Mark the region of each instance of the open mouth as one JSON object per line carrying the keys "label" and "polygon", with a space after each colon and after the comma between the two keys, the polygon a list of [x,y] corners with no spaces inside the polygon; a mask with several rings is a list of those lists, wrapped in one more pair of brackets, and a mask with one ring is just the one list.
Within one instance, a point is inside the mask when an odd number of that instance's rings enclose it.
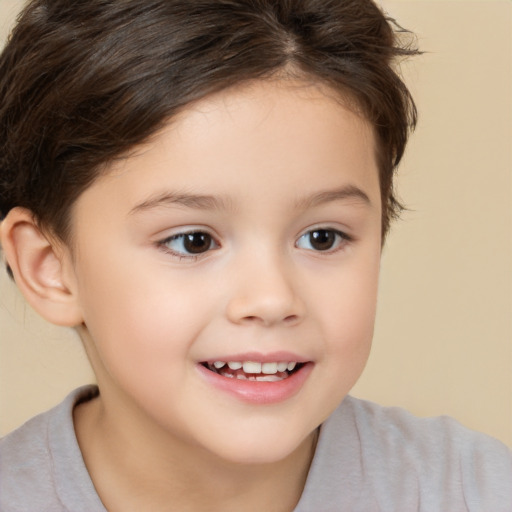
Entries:
{"label": "open mouth", "polygon": [[223,377],[244,380],[264,382],[276,382],[286,379],[303,367],[305,363],[289,362],[268,362],[262,363],[251,361],[231,361],[227,362],[221,361],[216,361],[212,363],[208,362],[200,363],[207,369]]}

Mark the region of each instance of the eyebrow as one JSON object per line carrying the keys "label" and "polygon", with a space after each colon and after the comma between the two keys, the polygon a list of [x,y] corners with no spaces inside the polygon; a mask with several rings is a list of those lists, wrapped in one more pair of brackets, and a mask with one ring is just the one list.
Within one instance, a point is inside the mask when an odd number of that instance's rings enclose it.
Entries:
{"label": "eyebrow", "polygon": [[132,208],[129,213],[131,215],[135,213],[141,212],[157,208],[168,207],[175,205],[202,210],[215,210],[228,209],[230,205],[228,200],[222,197],[199,194],[193,194],[174,192],[165,192],[150,197]]}
{"label": "eyebrow", "polygon": [[340,200],[353,199],[358,199],[368,206],[373,206],[367,194],[363,190],[356,186],[352,185],[347,185],[342,187],[331,190],[320,191],[304,198],[299,199],[296,203],[296,208],[304,210],[327,203]]}
{"label": "eyebrow", "polygon": [[[129,213],[130,215],[141,212],[157,208],[168,207],[175,205],[201,210],[225,210],[230,208],[231,202],[226,198],[210,195],[173,192],[165,192],[152,196],[132,208]],[[371,202],[367,194],[359,188],[353,185],[348,185],[336,189],[321,191],[300,199],[296,203],[296,208],[304,210],[330,202],[355,198],[361,200],[366,204],[371,206]]]}

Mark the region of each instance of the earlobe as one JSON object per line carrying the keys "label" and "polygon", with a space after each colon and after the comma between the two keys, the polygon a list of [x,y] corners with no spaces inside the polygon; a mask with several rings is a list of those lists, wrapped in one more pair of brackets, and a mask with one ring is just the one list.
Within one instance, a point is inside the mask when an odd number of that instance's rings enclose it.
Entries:
{"label": "earlobe", "polygon": [[30,211],[26,209],[17,207],[11,210],[1,224],[0,229],[1,244],[15,281],[28,302],[42,317],[54,324],[66,326],[75,326],[83,322],[72,275],[70,255],[65,247],[61,244],[49,239],[39,228]]}

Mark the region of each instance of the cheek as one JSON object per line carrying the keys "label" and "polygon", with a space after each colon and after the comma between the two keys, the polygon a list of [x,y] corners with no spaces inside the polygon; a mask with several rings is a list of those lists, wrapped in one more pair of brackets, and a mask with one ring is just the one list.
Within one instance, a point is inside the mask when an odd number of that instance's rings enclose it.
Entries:
{"label": "cheek", "polygon": [[359,371],[358,366],[362,370],[369,354],[373,335],[376,310],[379,270],[379,257],[370,257],[365,260],[358,261],[349,267],[341,270],[329,287],[329,293],[324,295],[323,300],[316,302],[323,305],[320,312],[326,343],[326,357],[339,364],[348,367],[353,366],[355,371]]}
{"label": "cheek", "polygon": [[320,334],[316,348],[317,366],[312,376],[308,397],[316,409],[312,417],[318,418],[322,421],[327,418],[349,392],[358,379],[364,368],[369,355],[373,333],[378,285],[379,261],[377,257],[370,256],[367,260],[359,259],[354,263],[341,267],[337,273],[330,273],[329,278],[322,283],[318,282],[312,297],[312,331]]}
{"label": "cheek", "polygon": [[182,362],[210,315],[207,305],[216,303],[208,297],[208,291],[203,282],[178,276],[171,269],[161,268],[152,272],[151,266],[144,262],[132,260],[115,266],[99,263],[82,271],[81,301],[83,305],[85,321],[96,349],[103,364],[116,372],[156,372],[162,367],[167,374],[170,366],[178,368],[178,360]]}
{"label": "cheek", "polygon": [[93,341],[96,350],[105,366],[114,365],[126,368],[128,372],[141,369],[153,354],[159,354],[173,346],[169,342],[169,323],[173,321],[170,314],[172,307],[166,307],[165,301],[151,293],[151,281],[141,279],[136,271],[127,265],[105,266],[98,265],[93,268],[86,269],[81,274],[83,278],[80,290],[80,297],[84,313],[85,323]]}

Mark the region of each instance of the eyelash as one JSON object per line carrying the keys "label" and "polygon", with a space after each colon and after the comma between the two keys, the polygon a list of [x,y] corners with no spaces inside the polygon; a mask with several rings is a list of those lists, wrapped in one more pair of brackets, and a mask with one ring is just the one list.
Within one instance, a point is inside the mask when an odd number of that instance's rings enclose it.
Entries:
{"label": "eyelash", "polygon": [[[157,242],[157,246],[166,253],[181,260],[186,259],[191,261],[195,261],[199,258],[207,253],[220,247],[220,246],[213,236],[206,231],[198,229],[173,235]],[[333,228],[317,227],[309,230],[300,235],[295,245],[297,247],[300,241],[309,235],[310,238],[314,233],[327,235],[328,241],[332,241],[336,245],[334,248],[330,247],[324,250],[311,248],[307,249],[320,254],[332,254],[341,250],[354,239],[342,231]],[[181,240],[184,244],[187,236],[195,236],[200,235],[208,237],[209,247],[205,250],[195,254],[188,252],[180,252],[169,247],[169,244],[174,241]],[[311,247],[311,237],[309,240]]]}
{"label": "eyelash", "polygon": [[[157,246],[163,250],[164,252],[181,260],[184,259],[194,261],[206,253],[211,251],[213,249],[212,244],[218,249],[219,246],[214,237],[206,231],[197,229],[198,230],[193,230],[176,234],[157,242]],[[209,239],[210,243],[207,250],[199,252],[196,254],[183,252],[179,252],[170,248],[169,244],[174,241],[179,240],[185,241],[187,236],[193,236],[195,235],[206,235]]]}
{"label": "eyelash", "polygon": [[335,238],[332,241],[335,247],[330,247],[324,250],[320,250],[308,249],[321,254],[332,254],[337,252],[343,249],[349,242],[353,241],[352,237],[341,231],[333,228],[323,227],[318,227],[310,229],[300,236],[296,244],[297,245],[303,239],[308,236],[310,237],[310,243],[311,241],[311,236],[316,233],[318,234],[321,233],[326,234]]}

